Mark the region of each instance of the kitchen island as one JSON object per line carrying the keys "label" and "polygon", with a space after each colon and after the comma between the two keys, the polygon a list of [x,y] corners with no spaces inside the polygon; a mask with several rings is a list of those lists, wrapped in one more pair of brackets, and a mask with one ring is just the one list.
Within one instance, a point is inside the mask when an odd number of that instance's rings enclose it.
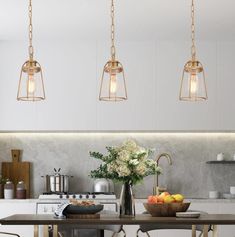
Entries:
{"label": "kitchen island", "polygon": [[53,237],[58,237],[58,225],[115,225],[135,225],[154,224],[158,223],[164,225],[171,224],[176,226],[184,224],[192,226],[192,236],[195,237],[196,235],[195,225],[204,225],[203,236],[208,237],[208,226],[211,225],[213,226],[213,237],[218,237],[217,229],[217,225],[235,225],[235,215],[229,214],[208,214],[202,215],[198,218],[187,218],[165,217],[152,217],[149,215],[136,215],[136,217],[130,218],[120,218],[117,214],[111,215],[101,215],[100,218],[72,219],[60,219],[56,218],[52,215],[32,214],[16,214],[6,218],[0,219],[0,224],[5,225],[34,225],[34,237],[38,237],[38,225],[44,225],[46,231],[44,231],[44,236],[48,237],[48,230],[47,232],[48,225],[53,225]]}

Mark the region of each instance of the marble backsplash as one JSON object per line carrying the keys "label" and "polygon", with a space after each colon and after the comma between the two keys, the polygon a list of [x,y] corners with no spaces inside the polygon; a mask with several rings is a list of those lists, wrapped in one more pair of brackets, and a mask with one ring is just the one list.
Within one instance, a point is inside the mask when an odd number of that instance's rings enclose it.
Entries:
{"label": "marble backsplash", "polygon": [[[120,144],[126,139],[134,139],[143,146],[156,149],[156,154],[163,152],[167,152],[172,155],[173,165],[169,166],[166,159],[163,158],[160,165],[163,169],[163,173],[159,178],[161,186],[166,186],[170,192],[182,193],[189,198],[207,198],[209,190],[217,190],[221,192],[229,192],[229,186],[235,186],[235,165],[214,165],[206,164],[206,161],[215,160],[218,153],[225,152],[225,159],[232,159],[235,152],[235,133],[0,133],[0,161],[11,161],[11,149],[19,149],[23,150],[22,160],[32,162],[31,179],[32,185],[31,196],[36,197],[45,190],[44,188],[45,181],[41,176],[53,173],[53,168],[61,168],[63,174],[73,175],[70,184],[70,192],[79,192],[92,191],[92,186],[93,182],[88,175],[90,171],[98,166],[99,162],[89,157],[89,151],[94,151],[105,152],[105,146],[110,146]],[[152,193],[153,177],[147,177],[142,184],[135,186],[134,190],[136,198],[143,198]],[[115,192],[119,194],[121,185],[115,184]]]}

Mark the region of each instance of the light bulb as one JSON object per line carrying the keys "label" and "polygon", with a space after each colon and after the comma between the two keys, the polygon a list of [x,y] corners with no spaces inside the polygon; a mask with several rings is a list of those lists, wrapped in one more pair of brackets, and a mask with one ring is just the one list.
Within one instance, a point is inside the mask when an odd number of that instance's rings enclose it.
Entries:
{"label": "light bulb", "polygon": [[27,90],[28,94],[33,94],[35,92],[36,88],[34,76],[33,74],[29,74],[28,81]]}
{"label": "light bulb", "polygon": [[115,94],[117,90],[117,81],[116,74],[111,74],[110,77],[110,92],[111,94]]}
{"label": "light bulb", "polygon": [[190,83],[189,87],[190,91],[190,95],[191,97],[195,97],[198,91],[199,86],[198,83],[198,78],[197,74],[193,73],[191,75],[190,73],[190,78],[189,83]]}

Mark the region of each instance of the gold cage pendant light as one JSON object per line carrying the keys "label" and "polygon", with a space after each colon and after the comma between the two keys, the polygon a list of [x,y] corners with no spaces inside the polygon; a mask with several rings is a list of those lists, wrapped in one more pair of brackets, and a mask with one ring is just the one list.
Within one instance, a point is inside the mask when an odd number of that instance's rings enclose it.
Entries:
{"label": "gold cage pendant light", "polygon": [[29,0],[29,60],[26,61],[23,65],[21,69],[20,78],[18,87],[17,100],[24,101],[37,101],[44,100],[45,98],[45,92],[43,80],[43,75],[41,65],[35,60],[34,59],[34,51],[32,43],[33,34],[32,17],[32,0]]}
{"label": "gold cage pendant light", "polygon": [[180,94],[179,99],[183,101],[203,101],[208,99],[205,79],[205,75],[204,70],[202,65],[196,58],[195,36],[195,18],[194,14],[195,10],[194,4],[194,0],[192,0],[191,11],[191,18],[192,22],[191,27],[191,41],[192,39],[191,53],[192,59],[185,64],[181,81]]}
{"label": "gold cage pendant light", "polygon": [[104,101],[114,101],[112,102],[127,100],[127,91],[126,87],[125,76],[123,66],[120,62],[116,60],[115,37],[114,13],[114,0],[111,0],[111,44],[112,42],[111,49],[111,58],[105,65],[103,71],[101,82],[99,97],[99,100]]}

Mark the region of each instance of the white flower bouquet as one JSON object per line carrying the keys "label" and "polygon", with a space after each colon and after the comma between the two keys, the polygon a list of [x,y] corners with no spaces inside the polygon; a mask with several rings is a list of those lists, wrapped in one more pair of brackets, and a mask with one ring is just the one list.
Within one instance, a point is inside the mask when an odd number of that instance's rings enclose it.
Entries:
{"label": "white flower bouquet", "polygon": [[102,178],[111,179],[115,181],[119,181],[125,183],[135,184],[142,181],[144,177],[151,175],[158,174],[162,172],[159,166],[158,168],[155,160],[149,158],[153,150],[144,148],[145,147],[138,146],[136,142],[132,140],[126,140],[121,146],[113,147],[106,147],[107,151],[108,151],[108,155],[104,155],[98,152],[90,152],[90,156],[100,160],[104,162],[95,170],[92,170],[90,174],[91,178]]}

